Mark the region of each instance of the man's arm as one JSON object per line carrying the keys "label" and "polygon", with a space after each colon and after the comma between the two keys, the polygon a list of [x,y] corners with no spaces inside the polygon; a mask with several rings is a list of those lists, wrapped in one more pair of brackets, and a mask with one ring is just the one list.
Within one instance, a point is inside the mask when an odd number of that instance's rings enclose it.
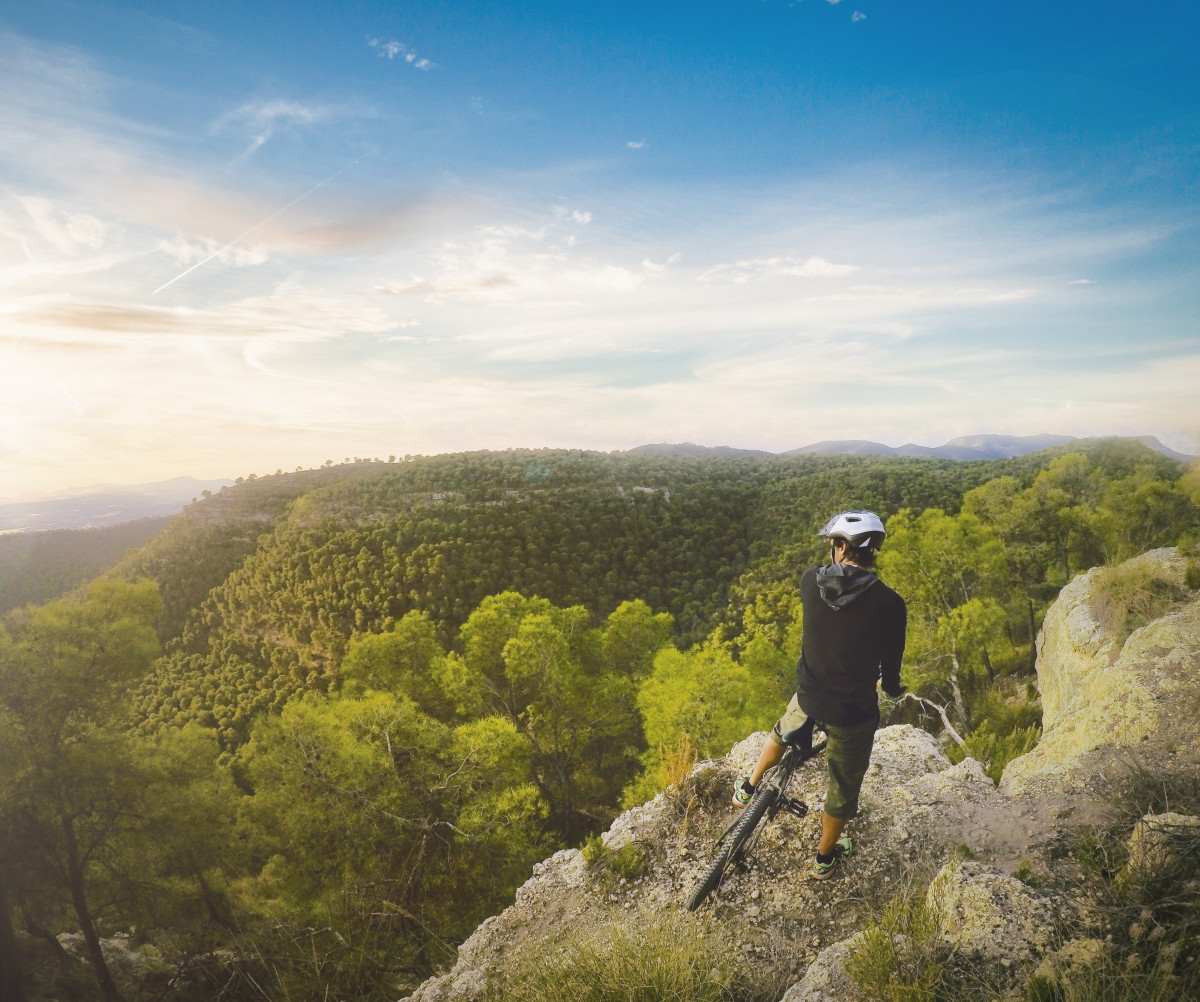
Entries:
{"label": "man's arm", "polygon": [[906,690],[900,679],[900,671],[905,645],[907,618],[906,603],[897,595],[897,604],[883,625],[884,642],[883,655],[881,661],[881,685],[885,693],[894,698],[901,696]]}

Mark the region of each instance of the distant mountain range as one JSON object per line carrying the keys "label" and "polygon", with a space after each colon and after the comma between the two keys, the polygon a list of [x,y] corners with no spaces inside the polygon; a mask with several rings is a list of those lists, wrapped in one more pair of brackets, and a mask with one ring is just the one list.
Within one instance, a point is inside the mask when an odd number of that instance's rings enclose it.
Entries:
{"label": "distant mountain range", "polygon": [[148,517],[175,515],[205,490],[216,492],[234,482],[230,480],[203,481],[187,477],[180,477],[167,481],[138,485],[101,485],[40,496],[27,496],[0,500],[0,533],[60,529],[95,528]]}
{"label": "distant mountain range", "polygon": [[[175,515],[206,490],[216,492],[232,484],[233,480],[200,480],[182,477],[166,481],[137,485],[103,485],[45,495],[0,499],[0,534],[55,529],[79,529],[114,525],[143,518]],[[629,454],[723,458],[740,457],[765,459],[806,455],[857,455],[942,458],[961,461],[1012,458],[1041,450],[1087,440],[1069,436],[1042,434],[1034,436],[978,435],[956,438],[937,448],[908,444],[895,448],[868,440],[822,441],[781,453],[724,446],[704,446],[691,443],[650,443],[627,450]],[[1136,440],[1165,456],[1186,463],[1194,458],[1170,449],[1151,436],[1139,436]]]}
{"label": "distant mountain range", "polygon": [[[962,461],[1010,458],[1070,443],[1088,441],[1071,436],[1043,434],[1034,436],[976,435],[956,438],[939,447],[930,447],[911,444],[893,447],[867,440],[838,440],[818,442],[779,454],[724,446],[708,447],[688,443],[643,445],[628,451],[637,454],[727,457],[734,456],[766,458],[773,455],[796,456],[807,454],[832,455],[861,455],[939,458]],[[1194,458],[1166,447],[1153,436],[1138,436],[1134,439],[1163,455],[1178,461],[1186,462]]]}

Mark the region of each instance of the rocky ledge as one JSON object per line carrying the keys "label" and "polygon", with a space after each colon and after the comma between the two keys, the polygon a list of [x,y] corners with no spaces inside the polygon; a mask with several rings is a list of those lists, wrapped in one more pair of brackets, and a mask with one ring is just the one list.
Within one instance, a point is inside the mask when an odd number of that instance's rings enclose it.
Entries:
{"label": "rocky ledge", "polygon": [[[1009,764],[998,788],[973,758],[952,764],[936,738],[907,724],[880,730],[862,795],[862,812],[849,829],[857,848],[834,881],[804,880],[817,838],[819,810],[800,820],[784,814],[765,830],[745,871],[733,873],[695,917],[710,936],[760,976],[768,970],[783,1002],[851,1002],[867,995],[847,971],[848,959],[867,945],[880,949],[881,915],[895,913],[898,900],[913,928],[883,930],[885,950],[913,951],[916,940],[1004,992],[1098,958],[1108,935],[1098,910],[1099,879],[1114,887],[1186,846],[1200,848],[1200,818],[1167,813],[1129,820],[1122,873],[1095,878],[1081,860],[1077,834],[1104,812],[1117,771],[1149,767],[1195,773],[1200,755],[1200,599],[1185,587],[1185,560],[1174,550],[1157,550],[1119,567],[1094,569],[1068,585],[1047,616],[1039,642],[1037,672],[1044,708],[1044,736],[1035,750]],[[754,734],[734,747],[723,759],[699,764],[684,783],[617,818],[602,839],[609,852],[633,845],[642,859],[635,875],[622,877],[576,850],[561,851],[537,866],[508,909],[483,923],[461,947],[454,967],[417,988],[412,1002],[482,1002],[513,968],[533,962],[554,970],[584,932],[618,927],[650,929],[678,911],[710,862],[714,840],[736,813],[727,798],[734,777],[748,770],[766,734]],[[790,793],[819,805],[825,784],[823,759],[816,759],[795,773]]]}

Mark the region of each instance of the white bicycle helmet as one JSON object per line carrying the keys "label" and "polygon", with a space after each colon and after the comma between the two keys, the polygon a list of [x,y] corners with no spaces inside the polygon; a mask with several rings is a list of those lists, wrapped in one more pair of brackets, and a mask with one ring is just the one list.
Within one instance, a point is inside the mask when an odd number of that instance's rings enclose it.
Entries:
{"label": "white bicycle helmet", "polygon": [[820,531],[819,535],[829,539],[837,538],[845,540],[856,549],[878,550],[882,545],[886,532],[883,522],[875,513],[864,510],[850,510],[839,513],[831,518]]}

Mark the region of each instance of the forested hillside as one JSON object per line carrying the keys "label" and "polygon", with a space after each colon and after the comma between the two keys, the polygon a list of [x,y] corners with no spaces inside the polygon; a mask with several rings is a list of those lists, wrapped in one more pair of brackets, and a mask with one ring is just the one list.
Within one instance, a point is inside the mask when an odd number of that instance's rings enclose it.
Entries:
{"label": "forested hillside", "polygon": [[21,605],[46,602],[100,575],[120,560],[126,552],[143,545],[162,532],[170,520],[166,517],[153,517],[95,529],[65,529],[0,535],[0,616]]}
{"label": "forested hillside", "polygon": [[[84,593],[10,614],[0,635],[0,843],[18,924],[30,929],[80,929],[97,944],[99,932],[135,926],[180,964],[221,945],[234,952],[188,974],[233,997],[313,998],[394,998],[397,975],[427,973],[483,917],[505,905],[533,862],[600,829],[624,803],[637,802],[777,715],[788,692],[802,630],[796,575],[824,554],[815,530],[834,510],[869,506],[889,519],[879,573],[910,602],[904,680],[917,695],[939,706],[991,773],[1038,741],[1040,713],[1032,680],[1033,639],[1048,603],[1074,572],[1170,542],[1193,554],[1200,511],[1200,475],[1133,442],[1101,441],[986,463],[866,457],[689,457],[540,450],[409,458],[251,479],[191,505],[169,528]],[[942,719],[908,702],[886,713],[940,731]],[[89,949],[103,996],[115,1000],[98,944]]]}
{"label": "forested hillside", "polygon": [[997,472],[996,465],[923,460],[691,458],[544,451],[453,455],[392,464],[366,463],[320,471],[322,484],[313,483],[314,474],[283,475],[242,484],[187,510],[182,521],[123,569],[132,577],[145,575],[159,581],[166,605],[163,631],[169,650],[144,694],[144,710],[154,721],[215,723],[228,747],[239,745],[256,713],[282,704],[300,689],[336,687],[338,666],[352,635],[388,629],[411,610],[427,614],[445,645],[484,597],[510,589],[605,616],[624,600],[637,599],[672,616],[681,647],[701,640],[722,621],[739,622],[741,612],[728,606],[729,595],[750,596],[762,574],[811,557],[819,549],[814,534],[826,511],[856,503],[890,511],[939,505],[956,511],[964,491]]}

